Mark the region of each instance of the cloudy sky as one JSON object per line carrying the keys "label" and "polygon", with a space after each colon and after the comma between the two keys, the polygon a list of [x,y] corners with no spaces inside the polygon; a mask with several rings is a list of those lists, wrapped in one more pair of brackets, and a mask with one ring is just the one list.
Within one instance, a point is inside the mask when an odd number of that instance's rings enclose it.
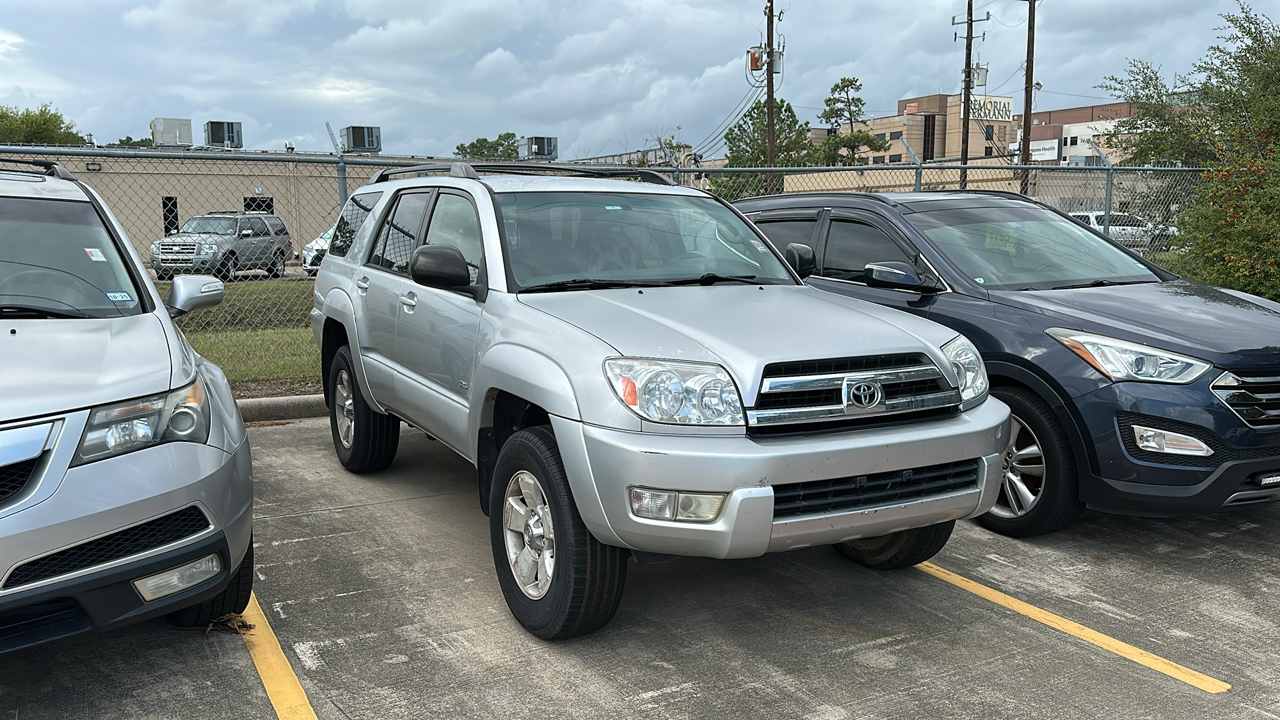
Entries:
{"label": "cloudy sky", "polygon": [[[673,134],[696,146],[715,145],[716,130],[750,89],[744,76],[745,51],[764,36],[763,0],[92,0],[0,0],[0,105],[32,106],[50,102],[101,143],[148,135],[152,117],[191,118],[199,143],[206,119],[241,121],[247,148],[280,149],[290,140],[301,150],[328,150],[324,125],[381,125],[385,153],[448,156],[457,143],[500,133],[558,136],[562,160],[642,148],[650,137]],[[869,112],[892,115],[900,98],[959,90],[964,43],[953,43],[952,15],[964,15],[964,0],[775,0],[785,14],[778,30],[786,40],[785,77],[779,94],[794,104],[802,120],[813,121],[831,84],[847,74],[861,78]],[[1045,85],[1035,101],[1036,110],[1094,104],[1105,94],[1093,87],[1106,75],[1122,72],[1127,58],[1149,59],[1170,72],[1185,72],[1214,39],[1219,14],[1235,8],[1233,0],[1041,0],[1037,14],[1036,78]],[[1015,113],[1020,110],[1027,5],[1022,0],[975,0],[976,16],[993,15],[974,51],[990,68],[990,93],[1014,96]]]}

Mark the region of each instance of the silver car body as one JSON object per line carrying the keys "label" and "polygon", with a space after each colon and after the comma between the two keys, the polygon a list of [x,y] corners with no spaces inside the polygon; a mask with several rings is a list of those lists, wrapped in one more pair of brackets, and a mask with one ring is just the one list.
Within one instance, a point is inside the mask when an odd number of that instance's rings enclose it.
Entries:
{"label": "silver car body", "polygon": [[[318,275],[311,318],[318,345],[340,326],[352,348],[360,390],[375,408],[410,421],[476,465],[481,429],[491,425],[495,395],[502,390],[539,406],[548,412],[577,508],[591,533],[603,543],[656,553],[731,558],[879,535],[983,514],[994,504],[1001,477],[1000,453],[1007,442],[1009,408],[993,399],[938,420],[855,430],[771,437],[755,436],[742,427],[660,425],[642,420],[622,404],[603,376],[603,360],[622,356],[717,363],[733,376],[748,412],[755,406],[766,364],[777,362],[899,353],[924,353],[955,388],[955,372],[939,347],[957,337],[955,331],[904,313],[823,292],[804,285],[723,285],[519,294],[509,292],[493,193],[530,191],[703,194],[693,189],[601,179],[489,176],[482,181],[451,177],[380,182],[355,193],[382,193],[345,256],[328,255]],[[365,264],[374,230],[398,189],[447,186],[468,194],[478,210],[489,290],[483,304],[467,295],[423,287],[404,277]],[[845,512],[774,519],[774,489],[778,484],[851,477],[961,461],[977,461],[977,482],[964,490]],[[631,514],[626,494],[630,486],[730,494],[717,520],[703,524],[643,519]]]}
{"label": "silver car body", "polygon": [[269,270],[274,266],[282,269],[286,260],[292,255],[291,239],[282,222],[276,216],[266,213],[255,212],[242,214],[230,213],[198,217],[217,217],[237,222],[234,234],[198,233],[177,232],[151,244],[149,251],[149,266],[160,275],[183,273],[215,273],[228,266],[229,258],[235,258],[230,267],[237,271],[258,269]]}
{"label": "silver car body", "polygon": [[[0,651],[69,634],[127,624],[198,603],[222,591],[249,547],[252,524],[252,485],[250,451],[243,424],[222,370],[200,357],[176,327],[119,224],[91,189],[59,178],[12,182],[0,175],[0,197],[36,198],[97,204],[153,308],[150,312],[110,319],[0,319],[0,472],[18,462],[39,458],[23,489],[0,503]],[[70,466],[94,406],[165,393],[192,384],[198,377],[203,383],[211,411],[208,443],[170,442],[74,467]],[[44,577],[36,582],[15,582],[15,571],[30,563],[68,551],[193,507],[202,511],[208,526],[177,540]],[[212,580],[153,602],[144,602],[128,584],[134,579],[181,564],[191,557],[210,552],[222,553],[222,571]],[[66,598],[79,602],[80,614],[23,636],[6,635],[5,615]]]}

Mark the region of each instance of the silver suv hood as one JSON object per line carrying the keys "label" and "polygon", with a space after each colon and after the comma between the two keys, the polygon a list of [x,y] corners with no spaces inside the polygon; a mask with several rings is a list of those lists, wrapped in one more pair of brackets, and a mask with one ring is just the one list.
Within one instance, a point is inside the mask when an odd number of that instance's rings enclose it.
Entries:
{"label": "silver suv hood", "polygon": [[42,416],[168,391],[173,377],[169,341],[159,319],[151,314],[145,314],[109,319],[66,319],[12,320],[0,324],[0,422],[21,418]]}
{"label": "silver suv hood", "polygon": [[950,367],[937,348],[956,336],[956,332],[923,318],[805,286],[720,286],[579,291],[519,295],[520,301],[591,333],[627,356],[698,361],[722,364],[736,380],[746,405],[753,405],[764,366],[773,362],[915,352],[927,352],[950,378]]}

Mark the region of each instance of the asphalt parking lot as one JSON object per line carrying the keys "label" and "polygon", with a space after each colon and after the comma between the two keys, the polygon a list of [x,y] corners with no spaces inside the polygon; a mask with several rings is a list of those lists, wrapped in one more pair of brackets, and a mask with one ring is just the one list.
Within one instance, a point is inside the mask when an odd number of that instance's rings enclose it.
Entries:
{"label": "asphalt parking lot", "polygon": [[[308,707],[286,704],[294,676],[318,718],[505,717],[1036,718],[1274,718],[1280,716],[1280,671],[1275,597],[1280,585],[1280,507],[1258,507],[1193,519],[1147,520],[1091,514],[1057,535],[1025,541],[1002,538],[965,522],[929,568],[880,573],[856,566],[826,547],[736,561],[689,560],[630,567],[626,595],[614,622],[592,636],[553,645],[526,634],[509,615],[495,580],[485,517],[479,512],[471,467],[417,431],[406,429],[395,465],[381,473],[359,477],[342,471],[332,452],[326,419],[252,427],[257,488],[257,600],[271,628],[257,627],[249,636],[172,630],[158,621],[104,635],[84,636],[0,657],[0,720],[35,718],[307,718]],[[263,652],[273,633],[288,663],[274,667]],[[1151,654],[1135,663],[1132,648]]]}

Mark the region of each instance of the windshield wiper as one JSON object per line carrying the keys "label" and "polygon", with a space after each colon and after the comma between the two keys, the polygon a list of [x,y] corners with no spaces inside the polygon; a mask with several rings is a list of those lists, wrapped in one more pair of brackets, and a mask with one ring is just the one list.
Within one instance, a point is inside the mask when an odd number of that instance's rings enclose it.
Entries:
{"label": "windshield wiper", "polygon": [[525,288],[519,292],[554,292],[564,290],[582,290],[639,287],[654,287],[669,286],[674,283],[659,281],[647,281],[612,279],[576,278],[540,284]]}
{"label": "windshield wiper", "polygon": [[722,275],[715,273],[706,273],[697,278],[687,278],[668,281],[672,285],[690,285],[697,284],[706,286],[714,284],[718,282],[739,282],[747,284],[755,284],[756,275]]}
{"label": "windshield wiper", "polygon": [[1151,280],[1121,281],[1115,281],[1104,279],[1098,279],[1087,283],[1073,284],[1053,287],[1052,290],[1071,289],[1076,289],[1092,287],[1098,287],[1153,283],[1159,281]]}
{"label": "windshield wiper", "polygon": [[0,317],[26,317],[50,319],[80,319],[91,318],[89,314],[76,310],[58,310],[29,305],[7,304],[0,306]]}

